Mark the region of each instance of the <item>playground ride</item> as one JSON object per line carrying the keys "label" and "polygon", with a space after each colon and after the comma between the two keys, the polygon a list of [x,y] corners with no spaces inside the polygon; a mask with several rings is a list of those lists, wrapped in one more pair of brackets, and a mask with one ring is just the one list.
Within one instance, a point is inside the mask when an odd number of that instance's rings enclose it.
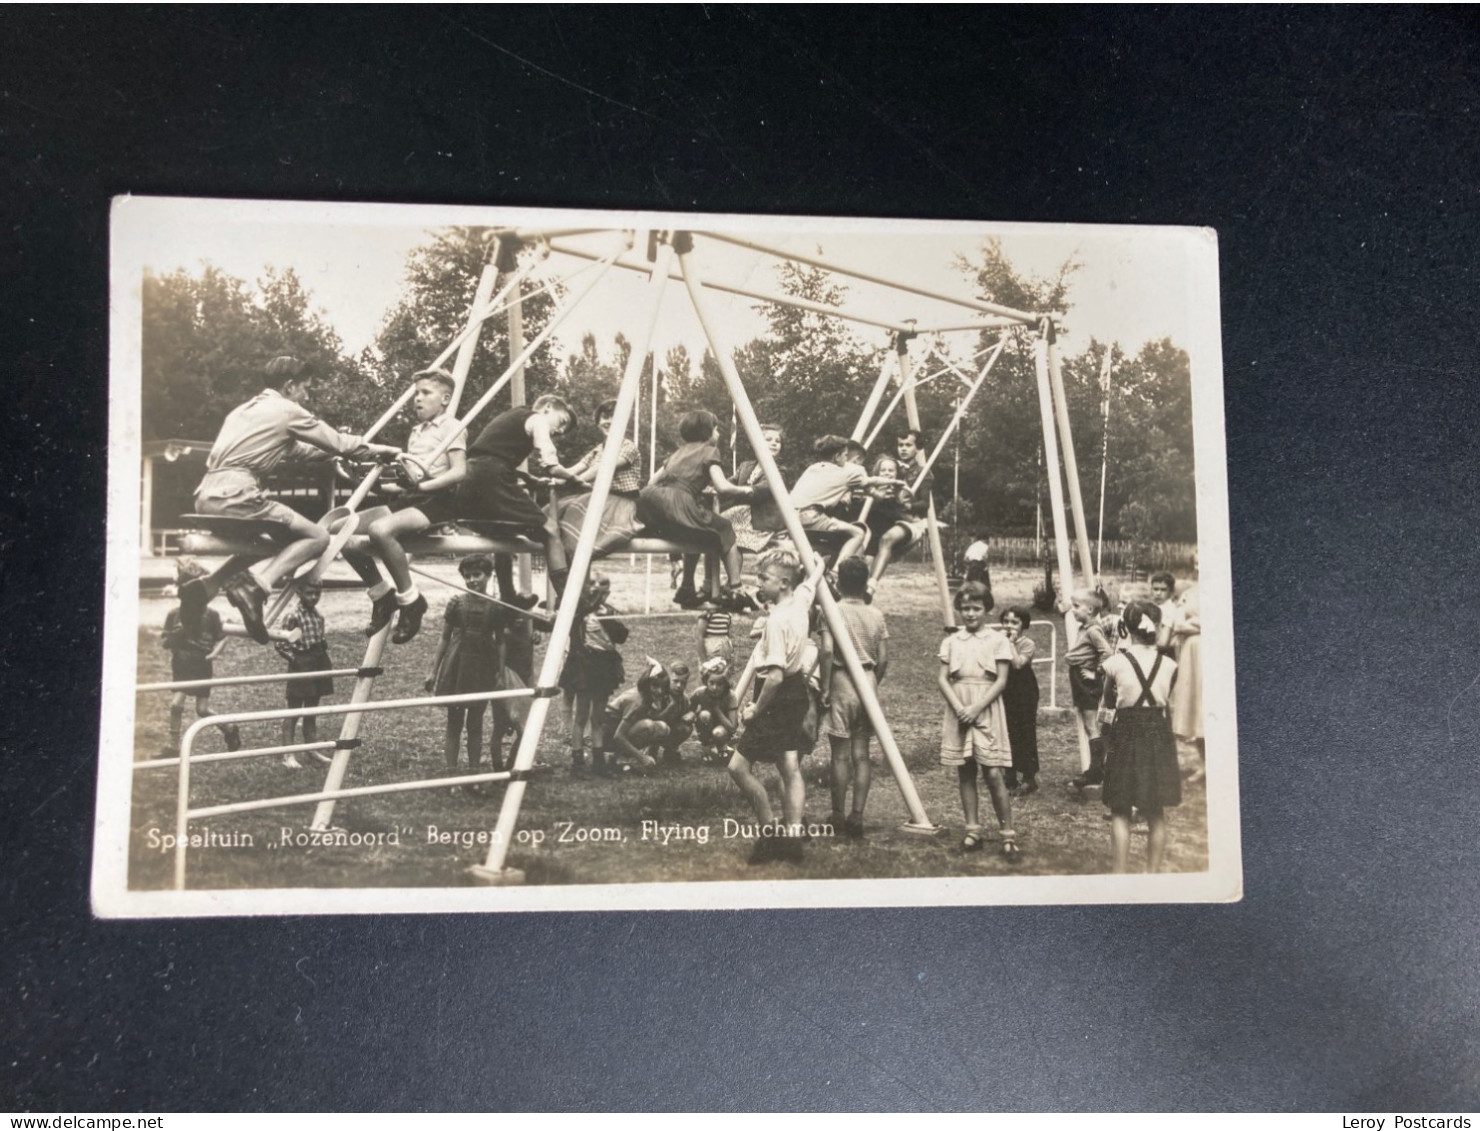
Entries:
{"label": "playground ride", "polygon": [[[466,325],[433,365],[440,365],[456,352],[451,410],[456,415],[482,324],[499,312],[507,314],[511,361],[505,372],[459,420],[461,434],[507,384],[514,404],[524,404],[523,366],[613,267],[647,275],[639,334],[634,338],[569,571],[568,592],[581,592],[592,568],[593,548],[624,435],[633,421],[643,373],[668,281],[681,281],[722,375],[737,422],[755,453],[792,541],[811,576],[820,577],[825,562],[801,523],[708,301],[713,291],[799,308],[891,330],[892,344],[853,433],[854,440],[875,439],[902,400],[909,428],[920,429],[916,389],[949,371],[966,387],[951,422],[924,463],[911,469],[913,490],[921,487],[1007,343],[1007,334],[971,359],[989,354],[974,379],[954,364],[917,378],[908,352],[917,335],[1033,328],[1036,373],[1060,572],[1068,591],[1073,579],[1059,465],[1060,436],[1081,570],[1094,575],[1052,317],[942,294],[727,235],[681,231],[646,233],[647,258],[636,262],[622,257],[636,245],[639,232],[616,233],[616,246],[604,256],[559,241],[588,231],[496,232]],[[558,607],[542,664],[531,688],[371,701],[391,624],[371,634],[360,667],[326,674],[356,677],[349,703],[218,714],[194,721],[182,736],[178,757],[135,762],[135,770],[177,769],[174,888],[186,888],[190,821],[255,810],[314,804],[311,830],[328,830],[340,799],[496,782],[507,783],[487,857],[468,871],[485,885],[521,883],[523,873],[506,865],[527,783],[537,775],[535,758],[573,630],[578,602],[565,599]],[[385,711],[474,704],[512,698],[528,698],[528,713],[510,768],[488,772],[346,788],[344,780],[366,716]],[[921,330],[912,322],[887,322],[816,303],[705,280],[695,260],[695,238],[734,244],[765,255],[824,268],[838,275],[970,309],[975,313],[968,323]],[[189,801],[192,764],[309,751],[334,751],[320,790],[191,809]],[[828,584],[817,585],[818,602],[880,743],[908,814],[904,831],[935,833]],[[343,716],[338,739],[196,756],[193,745],[205,727],[292,717]],[[595,271],[583,287],[561,303],[541,332],[526,345],[521,326],[522,287],[536,260],[518,265],[523,250],[589,260]],[[222,579],[275,552],[287,531],[278,523],[186,515],[200,531],[184,541],[187,552],[228,558],[215,575]],[[370,552],[362,531],[378,510],[360,511],[383,469],[376,464],[342,505],[325,518],[331,543],[306,574],[291,582],[266,615],[269,624],[282,613],[299,583],[317,580],[340,553]],[[531,555],[542,548],[526,532],[494,524],[458,523],[458,533],[425,535],[405,543],[411,554],[507,553],[519,557],[522,589],[527,590]],[[639,535],[615,552],[652,555],[703,554],[710,558],[709,577],[718,575],[713,547]],[[933,498],[925,514],[945,630],[955,626]],[[326,673],[286,674],[140,685],[140,693],[294,680]],[[366,432],[367,441],[387,425],[410,399],[409,387]],[[735,688],[743,698],[754,673],[748,666]],[[899,385],[884,413],[877,412],[892,380]],[[1080,733],[1081,763],[1088,765],[1087,738]],[[1065,628],[1073,645],[1073,617]]]}

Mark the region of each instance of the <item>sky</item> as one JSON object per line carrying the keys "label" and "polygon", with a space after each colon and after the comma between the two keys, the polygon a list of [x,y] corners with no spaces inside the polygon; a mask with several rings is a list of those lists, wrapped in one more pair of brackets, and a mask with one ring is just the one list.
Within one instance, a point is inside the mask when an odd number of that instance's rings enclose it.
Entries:
{"label": "sky", "polygon": [[[312,295],[312,301],[352,353],[370,344],[401,295],[406,257],[439,225],[468,223],[524,227],[683,227],[744,232],[745,238],[949,295],[974,298],[971,282],[956,264],[960,256],[973,257],[985,237],[997,236],[1018,271],[1051,278],[1070,257],[1083,265],[1072,277],[1063,348],[1068,355],[1081,351],[1091,340],[1116,341],[1133,354],[1144,342],[1167,337],[1186,345],[1195,301],[1189,248],[1213,237],[1202,230],[1121,226],[925,223],[878,220],[589,213],[452,207],[128,199],[121,202],[140,241],[139,260],[158,274],[181,268],[197,274],[206,262],[251,282],[271,268],[294,270]],[[612,270],[556,334],[560,354],[574,351],[585,333],[593,332],[605,354],[618,330],[633,338],[643,279],[630,271]],[[934,327],[971,322],[977,315],[961,306],[845,279],[849,290],[845,308],[867,316]],[[779,292],[773,257],[701,237],[693,256],[704,277],[764,292]],[[697,359],[707,344],[680,282],[670,283],[653,341],[658,356],[681,341]],[[764,330],[753,300],[716,293],[712,305],[731,348]],[[556,253],[544,262],[535,277],[560,276],[577,285],[592,273],[571,278],[586,262]],[[614,234],[605,231],[565,240],[571,245],[600,252],[613,247]],[[946,334],[947,350],[962,358],[974,348],[974,333]],[[861,341],[884,347],[887,330],[856,325]]]}

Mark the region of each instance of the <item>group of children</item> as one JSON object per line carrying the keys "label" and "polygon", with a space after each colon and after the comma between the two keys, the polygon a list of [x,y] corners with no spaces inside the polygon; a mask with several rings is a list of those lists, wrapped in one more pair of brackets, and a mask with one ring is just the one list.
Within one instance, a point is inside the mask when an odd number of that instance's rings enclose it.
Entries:
{"label": "group of children", "polygon": [[[869,713],[833,638],[814,616],[816,585],[831,584],[866,677],[877,687],[889,666],[887,625],[871,599],[891,560],[925,534],[931,483],[917,430],[905,431],[868,472],[861,443],[824,435],[790,493],[804,529],[832,548],[829,576],[804,576],[802,556],[786,540],[765,478],[753,464],[732,482],[723,472],[717,417],[697,409],[680,420],[681,445],[643,486],[636,446],[624,439],[595,549],[598,556],[621,547],[638,529],[711,549],[723,563],[727,587],[697,618],[699,687],[688,696],[689,665],[648,660],[629,690],[620,649],[628,633],[609,605],[610,585],[595,574],[577,597],[576,625],[561,678],[573,772],[600,775],[672,763],[689,736],[697,736],[706,761],[723,763],[762,824],[754,860],[795,859],[801,852],[805,787],[799,762],[824,732],[831,748],[832,824],[845,836],[860,837],[871,778]],[[273,633],[264,621],[265,592],[325,549],[330,531],[266,497],[260,478],[284,460],[322,453],[397,460],[397,480],[384,485],[381,505],[359,517],[379,564],[360,553],[351,561],[371,590],[370,636],[395,621],[394,643],[414,639],[429,606],[412,579],[402,539],[459,520],[491,520],[544,544],[552,590],[563,599],[568,565],[592,496],[586,491],[543,510],[531,495],[519,466],[535,455],[546,479],[589,488],[602,448],[565,468],[553,443],[576,422],[566,401],[551,394],[495,416],[470,445],[449,410],[455,385],[440,369],[416,374],[413,404],[417,419],[404,452],[331,429],[300,408],[313,373],[302,362],[280,357],[267,366],[267,388],[227,417],[195,501],[200,513],[276,520],[290,541],[263,567],[186,579],[165,637],[177,678],[206,678],[223,639],[220,621],[206,604],[218,592],[239,609],[249,636],[275,645],[301,679],[288,682],[289,706],[312,707],[333,689],[329,663],[315,585],[299,584],[296,607]],[[1100,622],[1103,601],[1096,592],[1077,592],[1068,611],[1082,627],[1068,658],[1074,705],[1090,738],[1091,764],[1075,785],[1102,784],[1112,815],[1116,866],[1121,869],[1132,809],[1150,823],[1153,867],[1165,848],[1163,809],[1179,801],[1153,710],[1166,715],[1180,656],[1197,647],[1195,615],[1166,616],[1172,581],[1152,578],[1158,603],[1132,601],[1121,614],[1126,646],[1116,649]],[[987,786],[1005,859],[1022,857],[1012,823],[1012,799],[1038,790],[1037,689],[1028,609],[1012,607],[990,626],[991,594],[982,556],[954,598],[962,626],[941,642],[939,689],[945,704],[941,762],[956,768],[969,852],[984,846],[977,780]],[[469,556],[458,565],[467,589],[450,602],[425,689],[440,695],[527,688],[533,680],[533,595],[516,590],[510,556]],[[465,739],[471,768],[481,764],[483,704],[449,707],[444,754],[454,771]],[[764,605],[749,665],[755,698],[742,706],[731,636],[734,613]],[[504,737],[517,735],[524,715],[517,700],[494,700],[490,763],[501,769]],[[754,767],[774,762],[782,785],[779,821]],[[741,582],[742,548],[762,548],[755,594]],[[675,597],[682,606],[699,606],[691,554]],[[772,457],[783,453],[784,432],[769,424],[762,429]],[[184,695],[171,706],[172,743],[177,745]],[[598,409],[598,428],[608,434],[616,402]],[[305,745],[316,741],[313,716],[304,716]],[[209,716],[208,690],[197,696],[197,714]],[[287,719],[282,744],[291,746],[296,720]],[[733,506],[721,512],[708,502],[708,491]],[[496,576],[500,600],[486,592]]]}

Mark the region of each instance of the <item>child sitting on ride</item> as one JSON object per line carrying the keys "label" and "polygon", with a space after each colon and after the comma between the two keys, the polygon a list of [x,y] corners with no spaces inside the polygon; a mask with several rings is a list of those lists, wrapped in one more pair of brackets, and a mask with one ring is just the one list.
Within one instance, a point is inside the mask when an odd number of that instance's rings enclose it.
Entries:
{"label": "child sitting on ride", "polygon": [[868,530],[866,526],[836,518],[828,511],[847,502],[853,491],[873,487],[897,490],[897,481],[880,476],[869,476],[862,465],[867,454],[860,443],[842,436],[824,435],[813,443],[813,452],[818,459],[801,474],[790,494],[803,528],[810,533],[835,533],[847,536],[837,553],[835,565],[861,553],[868,539]]}
{"label": "child sitting on ride", "polygon": [[[392,513],[372,522],[367,533],[398,588],[393,599],[400,611],[393,642],[405,643],[417,635],[428,604],[411,579],[408,560],[399,540],[435,526],[463,519],[503,522],[536,539],[544,540],[549,553],[546,515],[520,482],[518,467],[533,454],[538,454],[546,475],[573,481],[574,475],[560,464],[553,438],[571,429],[575,415],[562,398],[549,394],[539,397],[532,406],[518,406],[494,418],[469,447],[464,473],[459,477],[454,468],[433,480],[421,482],[422,496],[408,500]],[[494,562],[502,601],[520,608],[529,609],[539,600],[532,594],[519,594],[514,586],[512,557],[498,554]]]}
{"label": "child sitting on ride", "polygon": [[[637,519],[637,499],[642,486],[640,476],[641,457],[637,445],[625,436],[621,442],[609,494],[603,509],[593,550],[593,558],[603,557],[628,542],[639,527]],[[563,591],[570,557],[574,552],[592,495],[589,490],[560,500],[555,508],[557,537],[547,539],[551,555],[547,558],[548,576],[557,592]],[[570,469],[581,484],[588,485],[595,481],[604,442],[595,446]],[[607,400],[597,409],[597,425],[604,441],[609,432],[616,406],[616,400]]]}
{"label": "child sitting on ride", "polygon": [[730,756],[729,744],[738,726],[738,703],[730,680],[726,663],[717,656],[702,663],[700,670],[701,686],[690,699],[686,719],[690,722],[701,745],[703,762],[712,763],[727,762]]}
{"label": "child sitting on ride", "polygon": [[[207,607],[196,621],[197,631],[186,631],[181,607],[177,606],[167,614],[161,635],[161,646],[171,654],[171,681],[178,682],[204,681],[213,679],[213,661],[221,655],[226,645],[226,635],[219,614]],[[178,756],[184,707],[187,697],[194,697],[197,718],[208,718],[214,713],[209,706],[210,687],[179,690],[172,693],[169,711],[170,743],[161,750],[166,757]],[[206,574],[206,569],[192,558],[182,557],[176,559],[177,587]],[[221,728],[228,750],[235,751],[241,746],[240,732],[236,724],[224,724]]]}
{"label": "child sitting on ride", "polygon": [[[180,587],[181,618],[188,632],[194,633],[208,601],[223,592],[240,614],[249,636],[261,645],[270,641],[263,614],[266,595],[276,584],[325,551],[331,534],[322,526],[265,494],[263,479],[286,464],[340,455],[359,457],[399,455],[399,448],[364,442],[361,437],[332,429],[302,406],[316,374],[311,364],[285,355],[274,359],[265,366],[262,392],[228,414],[207,458],[206,473],[195,492],[196,511],[203,515],[272,522],[283,527],[290,541],[267,562],[236,572],[233,559],[211,576],[195,578]],[[366,556],[346,554],[346,559],[371,587],[382,584],[373,562]]]}
{"label": "child sitting on ride", "polygon": [[[326,672],[333,667],[328,651],[325,620],[317,611],[321,590],[317,583],[301,583],[298,590],[298,607],[282,621],[281,627],[288,635],[274,644],[276,651],[287,660],[289,673]],[[289,708],[317,708],[321,699],[334,693],[333,677],[321,676],[286,682],[286,701]],[[301,720],[304,743],[317,742],[317,716],[286,717],[282,723],[282,746],[292,746],[297,723]],[[282,764],[291,771],[302,768],[294,753],[290,751],[282,755]],[[319,751],[313,751],[315,758],[326,763],[329,759]]]}
{"label": "child sitting on ride", "polygon": [[706,663],[713,659],[720,659],[727,669],[732,665],[734,648],[731,636],[734,614],[725,609],[708,609],[700,612],[696,622],[697,642],[701,671]]}
{"label": "child sitting on ride", "polygon": [[874,462],[873,473],[876,478],[886,480],[889,484],[872,488],[860,502],[858,511],[870,534],[864,553],[876,558],[877,576],[871,573],[866,586],[866,600],[871,596],[888,563],[888,557],[884,558],[882,565],[878,565],[880,547],[885,537],[898,526],[907,537],[907,528],[913,497],[907,485],[901,482],[899,461],[893,455],[883,454]]}
{"label": "child sitting on ride", "polygon": [[[864,835],[863,813],[871,783],[870,740],[874,732],[863,701],[840,654],[830,629],[823,625],[820,658],[824,691],[822,703],[827,712],[825,729],[831,750],[832,825],[846,836],[860,840]],[[883,613],[866,602],[868,568],[862,559],[855,558],[841,564],[838,569],[839,600],[838,608],[876,696],[888,664],[887,640],[889,635]],[[845,808],[850,783],[854,789],[851,813]]]}
{"label": "child sitting on ride", "polygon": [[[713,414],[703,409],[687,413],[680,422],[680,435],[684,442],[654,475],[638,496],[637,515],[644,528],[657,535],[682,540],[710,543],[717,549],[723,561],[728,587],[721,603],[733,608],[752,608],[753,602],[743,589],[741,576],[742,560],[732,525],[710,507],[703,494],[706,487],[712,487],[721,499],[749,497],[750,492],[731,483],[721,469],[718,420]],[[689,608],[698,602],[691,571],[685,563],[685,582],[675,594],[675,602]]]}
{"label": "child sitting on ride", "polygon": [[670,674],[660,662],[648,656],[644,674],[638,678],[635,687],[625,691],[610,701],[606,711],[601,742],[593,754],[593,769],[598,774],[647,771],[657,767],[656,753],[669,736],[669,725],[662,719],[672,706]]}
{"label": "child sitting on ride", "polygon": [[[904,506],[905,513],[880,538],[871,573],[871,591],[883,576],[892,560],[908,551],[915,543],[926,536],[934,473],[925,475],[917,490],[912,493]],[[899,477],[907,485],[912,484],[926,467],[926,455],[921,449],[922,435],[917,429],[908,429],[895,438]]]}

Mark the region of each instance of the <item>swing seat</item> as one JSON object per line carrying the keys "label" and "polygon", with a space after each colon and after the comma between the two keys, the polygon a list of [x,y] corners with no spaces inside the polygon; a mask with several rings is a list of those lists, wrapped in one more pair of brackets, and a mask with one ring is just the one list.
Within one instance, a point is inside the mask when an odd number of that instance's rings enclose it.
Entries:
{"label": "swing seat", "polygon": [[267,519],[249,519],[225,516],[193,514],[181,515],[181,524],[193,530],[203,530],[224,540],[235,541],[259,539],[265,536],[275,541],[292,540],[290,529],[285,523]]}

